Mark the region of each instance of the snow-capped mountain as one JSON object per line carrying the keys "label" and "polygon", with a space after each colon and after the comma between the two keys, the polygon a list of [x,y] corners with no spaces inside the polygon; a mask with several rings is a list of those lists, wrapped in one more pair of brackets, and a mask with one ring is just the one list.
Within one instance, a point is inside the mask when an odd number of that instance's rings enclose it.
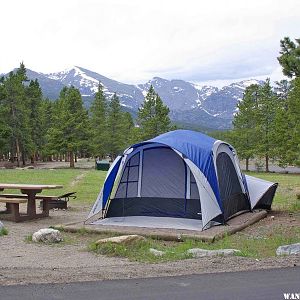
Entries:
{"label": "snow-capped mountain", "polygon": [[140,89],[134,85],[124,84],[83,68],[75,66],[75,67],[56,73],[44,74],[50,79],[56,80],[67,87],[72,85],[80,90],[81,95],[84,97],[92,97],[97,92],[99,83],[100,81],[103,86],[103,90],[106,96],[110,99],[113,95],[116,92],[120,99],[122,105],[137,111],[137,109],[144,98],[144,97]]}
{"label": "snow-capped mountain", "polygon": [[170,109],[170,115],[173,120],[187,126],[199,127],[211,129],[227,129],[231,127],[233,117],[236,110],[237,103],[241,100],[246,87],[252,84],[262,84],[262,82],[254,79],[237,82],[221,88],[193,83],[182,80],[167,80],[159,77],[155,77],[144,84],[135,85],[125,84],[111,79],[92,71],[76,66],[60,72],[47,74],[39,73],[27,69],[27,74],[30,80],[37,78],[41,86],[44,96],[50,99],[57,99],[63,86],[73,86],[79,89],[86,106],[89,107],[94,95],[98,88],[99,82],[103,85],[103,89],[106,96],[110,99],[115,92],[117,94],[124,109],[135,114],[143,101],[151,84],[164,102]]}
{"label": "snow-capped mountain", "polygon": [[205,85],[203,86],[181,80],[168,80],[156,77],[143,85],[138,86],[145,91],[147,91],[151,84],[156,91],[171,110],[171,115],[174,120],[184,123],[188,122],[194,124],[199,124],[211,128],[225,129],[230,128],[234,114],[236,111],[237,103],[242,100],[245,89],[252,84],[262,84],[262,82],[254,79],[233,83],[227,86],[220,88]]}

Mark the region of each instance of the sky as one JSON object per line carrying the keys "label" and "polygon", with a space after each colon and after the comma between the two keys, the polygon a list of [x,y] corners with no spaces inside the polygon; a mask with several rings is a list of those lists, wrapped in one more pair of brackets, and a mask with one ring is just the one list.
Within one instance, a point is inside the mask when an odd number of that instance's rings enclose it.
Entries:
{"label": "sky", "polygon": [[210,82],[222,83],[235,81],[242,78],[253,78],[279,80],[283,76],[277,60],[280,49],[280,39],[288,35],[291,39],[300,38],[300,0],[163,0],[11,0],[2,2],[0,11],[1,29],[0,73],[5,73],[18,66],[21,61],[31,70],[44,73],[57,72],[76,65],[125,83],[143,83],[156,76],[168,79],[180,79],[196,82]]}

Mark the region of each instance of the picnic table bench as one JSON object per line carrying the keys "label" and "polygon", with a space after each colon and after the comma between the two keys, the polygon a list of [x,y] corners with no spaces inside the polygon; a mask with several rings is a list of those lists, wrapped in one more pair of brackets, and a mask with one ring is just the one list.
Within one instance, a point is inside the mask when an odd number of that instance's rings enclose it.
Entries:
{"label": "picnic table bench", "polygon": [[[36,195],[42,192],[43,189],[53,189],[62,188],[62,185],[40,185],[18,184],[6,184],[0,183],[0,191],[2,191],[5,189],[20,189],[22,194],[0,194],[0,202],[6,203],[6,211],[2,212],[1,216],[4,216],[4,218],[15,222],[19,222],[29,220],[46,217],[49,216],[49,208],[48,201],[58,198],[56,196]],[[36,213],[36,199],[42,199],[42,213]],[[19,204],[27,202],[27,214],[21,214],[19,210]]]}

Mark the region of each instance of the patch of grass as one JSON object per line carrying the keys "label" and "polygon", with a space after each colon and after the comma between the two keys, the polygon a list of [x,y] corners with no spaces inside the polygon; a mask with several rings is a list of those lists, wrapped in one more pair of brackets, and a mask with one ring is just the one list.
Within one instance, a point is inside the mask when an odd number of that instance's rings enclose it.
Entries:
{"label": "patch of grass", "polygon": [[257,258],[272,257],[276,255],[276,249],[281,245],[291,244],[296,243],[300,241],[300,229],[296,227],[290,227],[278,226],[269,231],[265,227],[265,231],[260,235],[248,235],[241,232],[225,238],[222,240],[218,241],[213,244],[214,247],[227,248],[232,248],[237,249],[241,251],[241,256]]}
{"label": "patch of grass", "polygon": [[[160,242],[156,240],[148,239],[145,241],[137,241],[127,245],[122,244],[108,243],[98,245],[94,242],[88,245],[88,250],[103,255],[117,257],[122,257],[127,258],[131,261],[148,262],[153,263],[165,261],[173,261],[182,259],[191,258],[191,255],[188,254],[180,249],[175,248],[177,247],[164,247],[162,240],[160,244]],[[160,256],[156,256],[149,252],[150,247],[154,249],[164,251],[166,255]]]}
{"label": "patch of grass", "polygon": [[294,212],[299,211],[300,211],[300,201],[298,198],[297,200],[299,201],[294,201],[296,202],[291,204],[290,211]]}
{"label": "patch of grass", "polygon": [[31,243],[32,241],[32,235],[27,235],[24,240],[26,243]]}
{"label": "patch of grass", "polygon": [[[256,258],[272,257],[276,255],[276,249],[281,245],[296,243],[300,241],[300,228],[296,227],[290,227],[278,226],[270,230],[266,229],[260,236],[247,234],[241,232],[230,236],[226,236],[222,239],[213,243],[208,243],[192,239],[187,239],[181,242],[174,242],[158,240],[149,238],[145,241],[140,241],[127,245],[108,243],[97,245],[94,241],[88,245],[88,250],[98,254],[116,257],[122,257],[127,258],[132,261],[147,262],[154,263],[158,262],[179,260],[191,258],[192,256],[187,254],[187,250],[194,248],[198,248],[210,250],[225,249],[236,249],[241,251],[240,256]],[[165,255],[161,256],[155,256],[149,252],[150,247],[165,252]]]}
{"label": "patch of grass", "polygon": [[[58,195],[73,191],[77,193],[77,198],[71,201],[70,205],[75,202],[79,201],[82,203],[86,203],[90,205],[94,202],[97,197],[103,183],[106,175],[105,171],[74,169],[55,169],[51,170],[45,169],[32,169],[24,170],[4,169],[0,171],[0,182],[10,183],[45,184],[52,184],[63,185],[63,189],[49,190],[43,190],[42,194],[49,195]],[[20,193],[20,190],[8,190],[4,192],[15,193]],[[75,179],[83,174],[83,176],[78,180]]]}
{"label": "patch of grass", "polygon": [[[73,188],[73,190],[77,192],[77,199],[88,204],[92,205],[96,199],[100,191],[105,179],[107,171],[89,170],[89,171],[85,171],[86,173],[82,180],[77,183]],[[72,188],[69,189],[72,190]]]}
{"label": "patch of grass", "polygon": [[3,226],[0,230],[0,236],[8,235],[8,230],[4,227]]}
{"label": "patch of grass", "polygon": [[81,227],[78,231],[78,232],[80,235],[84,235],[88,233],[88,231],[85,227]]}

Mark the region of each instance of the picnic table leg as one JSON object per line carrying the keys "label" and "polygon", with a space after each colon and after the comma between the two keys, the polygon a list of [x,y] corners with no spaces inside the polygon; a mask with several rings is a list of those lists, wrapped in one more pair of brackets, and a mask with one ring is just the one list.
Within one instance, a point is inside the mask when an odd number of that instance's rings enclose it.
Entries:
{"label": "picnic table leg", "polygon": [[45,217],[48,217],[49,215],[49,202],[45,199],[43,199],[42,204],[42,212]]}
{"label": "picnic table leg", "polygon": [[6,213],[11,214],[12,210],[11,211],[11,207],[7,202],[6,205]]}
{"label": "picnic table leg", "polygon": [[[6,205],[6,213],[11,214],[11,207],[7,202]],[[5,189],[0,189],[0,193],[1,192]]]}
{"label": "picnic table leg", "polygon": [[29,217],[30,218],[34,218],[36,215],[36,197],[35,197],[37,193],[41,192],[41,190],[22,190],[20,191],[24,194],[27,194],[28,198],[27,209],[27,214]]}
{"label": "picnic table leg", "polygon": [[20,220],[19,205],[19,203],[13,203],[9,204],[11,212],[12,220],[12,221],[17,222],[21,221]]}

